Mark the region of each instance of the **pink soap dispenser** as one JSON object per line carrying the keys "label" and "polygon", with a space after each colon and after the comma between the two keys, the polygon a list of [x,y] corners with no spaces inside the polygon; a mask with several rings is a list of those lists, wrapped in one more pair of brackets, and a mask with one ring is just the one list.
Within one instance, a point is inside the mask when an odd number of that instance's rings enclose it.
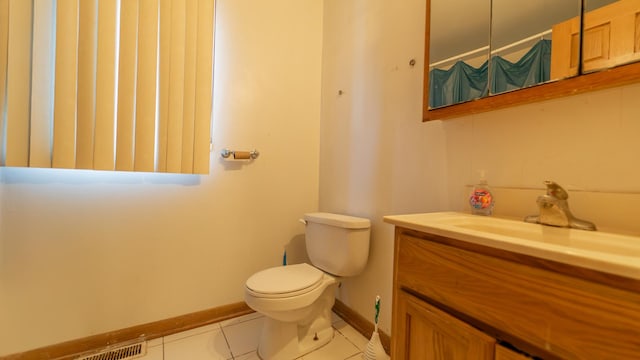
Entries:
{"label": "pink soap dispenser", "polygon": [[494,206],[494,198],[490,188],[485,177],[485,171],[481,169],[480,174],[480,179],[478,184],[474,185],[473,189],[469,197],[469,202],[471,209],[472,214],[477,215],[482,215],[487,216],[492,215]]}

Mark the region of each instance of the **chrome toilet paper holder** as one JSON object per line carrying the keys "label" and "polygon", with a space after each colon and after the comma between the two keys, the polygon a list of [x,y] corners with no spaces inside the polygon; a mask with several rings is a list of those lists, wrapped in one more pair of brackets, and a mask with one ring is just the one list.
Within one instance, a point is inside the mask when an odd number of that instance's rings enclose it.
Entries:
{"label": "chrome toilet paper holder", "polygon": [[233,159],[246,160],[254,160],[258,158],[260,154],[257,150],[247,151],[234,151],[225,148],[225,149],[221,150],[221,157],[226,159],[232,156],[233,156]]}

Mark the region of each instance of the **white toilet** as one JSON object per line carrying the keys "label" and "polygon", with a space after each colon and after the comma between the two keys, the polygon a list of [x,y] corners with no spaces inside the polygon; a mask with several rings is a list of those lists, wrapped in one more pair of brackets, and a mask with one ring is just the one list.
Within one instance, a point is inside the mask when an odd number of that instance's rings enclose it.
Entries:
{"label": "white toilet", "polygon": [[370,223],[368,219],[328,213],[312,213],[304,215],[304,221],[306,225],[305,238],[307,253],[313,265],[301,264],[273,267],[254,274],[245,283],[245,301],[253,309],[265,316],[264,323],[259,343],[258,354],[263,360],[291,360],[310,352],[329,342],[333,337],[333,329],[331,325],[331,311],[340,277],[354,276],[362,272],[367,263],[370,237]]}

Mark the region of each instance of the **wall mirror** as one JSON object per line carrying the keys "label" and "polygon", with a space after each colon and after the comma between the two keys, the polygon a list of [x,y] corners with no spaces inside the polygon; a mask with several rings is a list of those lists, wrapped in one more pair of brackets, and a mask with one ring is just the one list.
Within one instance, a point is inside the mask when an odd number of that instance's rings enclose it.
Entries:
{"label": "wall mirror", "polygon": [[452,2],[444,0],[433,0],[431,4],[431,35],[429,63],[430,79],[429,88],[430,92],[429,103],[430,109],[468,101],[487,96],[489,47],[491,23],[491,0],[462,0],[457,2],[460,6],[451,6]]}
{"label": "wall mirror", "polygon": [[[423,121],[452,118],[617,86],[635,83],[640,80],[640,0],[543,0],[531,2],[516,2],[508,0],[490,0],[476,2],[490,7],[489,17],[490,31],[478,29],[479,19],[486,18],[486,11],[478,10],[474,0],[458,0],[451,2],[443,0],[427,0],[425,39],[425,75],[423,98]],[[431,76],[435,67],[440,71],[448,70],[459,60],[467,60],[469,49],[483,49],[473,63],[476,67],[484,58],[488,63],[488,90],[474,90],[476,95],[468,99],[454,99],[448,103],[432,101],[431,92],[437,95],[434,99],[448,98],[440,93],[448,87],[459,93],[465,92],[447,84],[432,90],[438,76]],[[550,41],[548,78],[536,79],[530,82],[496,81],[492,79],[501,72],[512,77],[511,70],[506,71],[493,63],[500,61],[505,64],[516,64],[534,56],[531,52],[543,40]],[[477,37],[476,43],[465,48],[453,45],[463,41],[459,37],[467,41]],[[476,26],[464,31],[461,25],[469,23]],[[465,20],[461,14],[472,14],[473,20]],[[442,64],[443,59],[449,61],[448,68]],[[521,78],[527,79],[531,74],[525,73]]]}
{"label": "wall mirror", "polygon": [[[435,108],[455,104],[567,77],[578,75],[577,60],[570,68],[571,51],[578,51],[576,38],[571,37],[574,33],[579,35],[581,0],[542,0],[530,2],[515,2],[511,0],[458,0],[454,1],[432,0],[430,16],[429,94],[429,108]],[[552,41],[553,27],[562,24],[555,32],[564,35],[559,40]],[[553,62],[555,66],[562,71],[553,71]],[[552,44],[557,44],[556,48],[552,49]]]}

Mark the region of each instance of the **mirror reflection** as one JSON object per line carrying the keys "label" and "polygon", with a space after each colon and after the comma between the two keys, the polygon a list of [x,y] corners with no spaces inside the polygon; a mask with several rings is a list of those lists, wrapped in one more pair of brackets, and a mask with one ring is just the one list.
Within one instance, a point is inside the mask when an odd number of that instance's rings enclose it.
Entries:
{"label": "mirror reflection", "polygon": [[585,6],[583,40],[583,72],[587,73],[640,60],[640,0],[585,0]]}
{"label": "mirror reflection", "polygon": [[431,0],[430,20],[429,109],[450,105],[546,82],[578,75],[578,56],[580,40],[580,22],[581,0],[540,0],[529,2],[518,2],[510,0],[458,0],[454,1]]}
{"label": "mirror reflection", "polygon": [[430,23],[429,88],[429,108],[435,108],[473,100],[487,95],[491,5],[491,0],[459,0],[455,1],[437,0],[431,0]]}
{"label": "mirror reflection", "polygon": [[571,62],[571,51],[576,51],[579,44],[579,22],[581,6],[580,0],[542,0],[523,2],[515,2],[511,0],[492,0],[490,84],[490,94],[497,94],[568,77],[578,75],[577,61]]}

